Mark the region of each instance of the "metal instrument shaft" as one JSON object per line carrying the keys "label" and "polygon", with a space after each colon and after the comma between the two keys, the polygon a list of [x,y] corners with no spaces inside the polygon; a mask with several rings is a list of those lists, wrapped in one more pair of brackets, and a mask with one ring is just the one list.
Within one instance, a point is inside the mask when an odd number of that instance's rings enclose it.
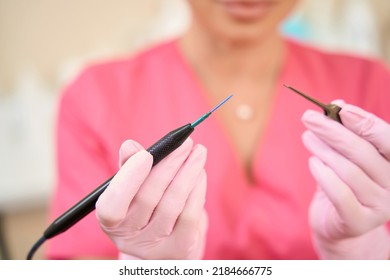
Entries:
{"label": "metal instrument shaft", "polygon": [[340,112],[342,108],[336,105],[331,103],[327,104],[325,104],[307,95],[288,85],[283,85],[287,88],[288,88],[293,91],[315,104],[324,110],[324,114],[330,118],[340,123],[342,123],[339,113]]}

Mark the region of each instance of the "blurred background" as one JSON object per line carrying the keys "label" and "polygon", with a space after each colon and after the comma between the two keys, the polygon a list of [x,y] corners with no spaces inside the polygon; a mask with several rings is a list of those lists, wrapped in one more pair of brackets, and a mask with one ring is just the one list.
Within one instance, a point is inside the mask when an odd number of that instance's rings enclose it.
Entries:
{"label": "blurred background", "polygon": [[[0,259],[24,259],[29,249],[41,235],[48,224],[47,211],[55,179],[54,131],[57,101],[61,90],[86,64],[115,57],[128,56],[153,43],[174,37],[185,29],[190,17],[185,0],[36,0],[32,1],[20,0],[0,0]],[[353,53],[378,58],[390,63],[390,0],[301,0],[300,4],[291,16],[281,28],[286,35],[327,49]],[[41,260],[44,256],[41,248],[34,257]]]}

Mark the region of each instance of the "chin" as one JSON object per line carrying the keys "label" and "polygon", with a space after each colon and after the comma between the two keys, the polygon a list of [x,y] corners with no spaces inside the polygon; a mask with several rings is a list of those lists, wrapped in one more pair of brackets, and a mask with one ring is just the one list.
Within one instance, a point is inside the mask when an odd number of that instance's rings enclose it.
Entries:
{"label": "chin", "polygon": [[278,35],[278,29],[280,24],[289,13],[297,0],[204,0],[190,0],[196,20],[202,28],[204,32],[208,32],[212,36],[216,36],[220,39],[227,40],[238,43],[247,43]]}
{"label": "chin", "polygon": [[235,44],[249,44],[269,39],[281,37],[280,36],[277,26],[266,28],[262,26],[251,26],[235,25],[228,28],[224,27],[219,29],[214,30],[216,36],[221,40]]}

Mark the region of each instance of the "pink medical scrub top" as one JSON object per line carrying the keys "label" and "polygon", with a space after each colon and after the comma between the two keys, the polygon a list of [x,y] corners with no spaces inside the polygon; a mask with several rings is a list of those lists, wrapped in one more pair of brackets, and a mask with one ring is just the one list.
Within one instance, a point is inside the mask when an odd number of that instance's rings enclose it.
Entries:
{"label": "pink medical scrub top", "polygon": [[[301,135],[304,129],[300,119],[304,111],[310,108],[319,109],[282,86],[285,82],[327,103],[336,99],[342,99],[372,112],[390,122],[390,75],[386,68],[376,61],[340,54],[331,54],[286,39],[287,51],[283,68],[279,77],[267,126],[254,152],[251,170],[253,179],[250,183],[244,175],[244,170],[217,113],[198,126],[192,136],[194,142],[203,144],[208,150],[207,164],[208,184],[206,207],[209,217],[209,227],[204,259],[317,259],[311,240],[308,219],[308,210],[316,185],[309,171],[307,162],[309,155],[301,141]],[[172,129],[193,121],[214,106],[207,97],[194,72],[182,56],[175,40],[152,47],[132,58],[100,63],[89,67],[72,83],[64,91],[59,106],[57,144],[58,158],[58,180],[53,197],[50,222],[94,189],[118,170],[118,151],[122,142],[127,139],[134,139],[146,148]],[[47,242],[47,257],[60,259],[97,256],[111,258],[117,257],[119,251],[100,229],[94,211],[73,227]]]}

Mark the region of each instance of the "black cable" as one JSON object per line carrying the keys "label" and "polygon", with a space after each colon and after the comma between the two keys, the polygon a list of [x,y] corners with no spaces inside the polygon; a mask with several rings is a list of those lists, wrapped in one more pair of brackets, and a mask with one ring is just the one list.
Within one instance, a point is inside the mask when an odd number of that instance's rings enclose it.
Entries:
{"label": "black cable", "polygon": [[32,260],[33,256],[35,253],[39,248],[46,240],[46,239],[43,235],[32,247],[29,252],[27,256],[26,260]]}

